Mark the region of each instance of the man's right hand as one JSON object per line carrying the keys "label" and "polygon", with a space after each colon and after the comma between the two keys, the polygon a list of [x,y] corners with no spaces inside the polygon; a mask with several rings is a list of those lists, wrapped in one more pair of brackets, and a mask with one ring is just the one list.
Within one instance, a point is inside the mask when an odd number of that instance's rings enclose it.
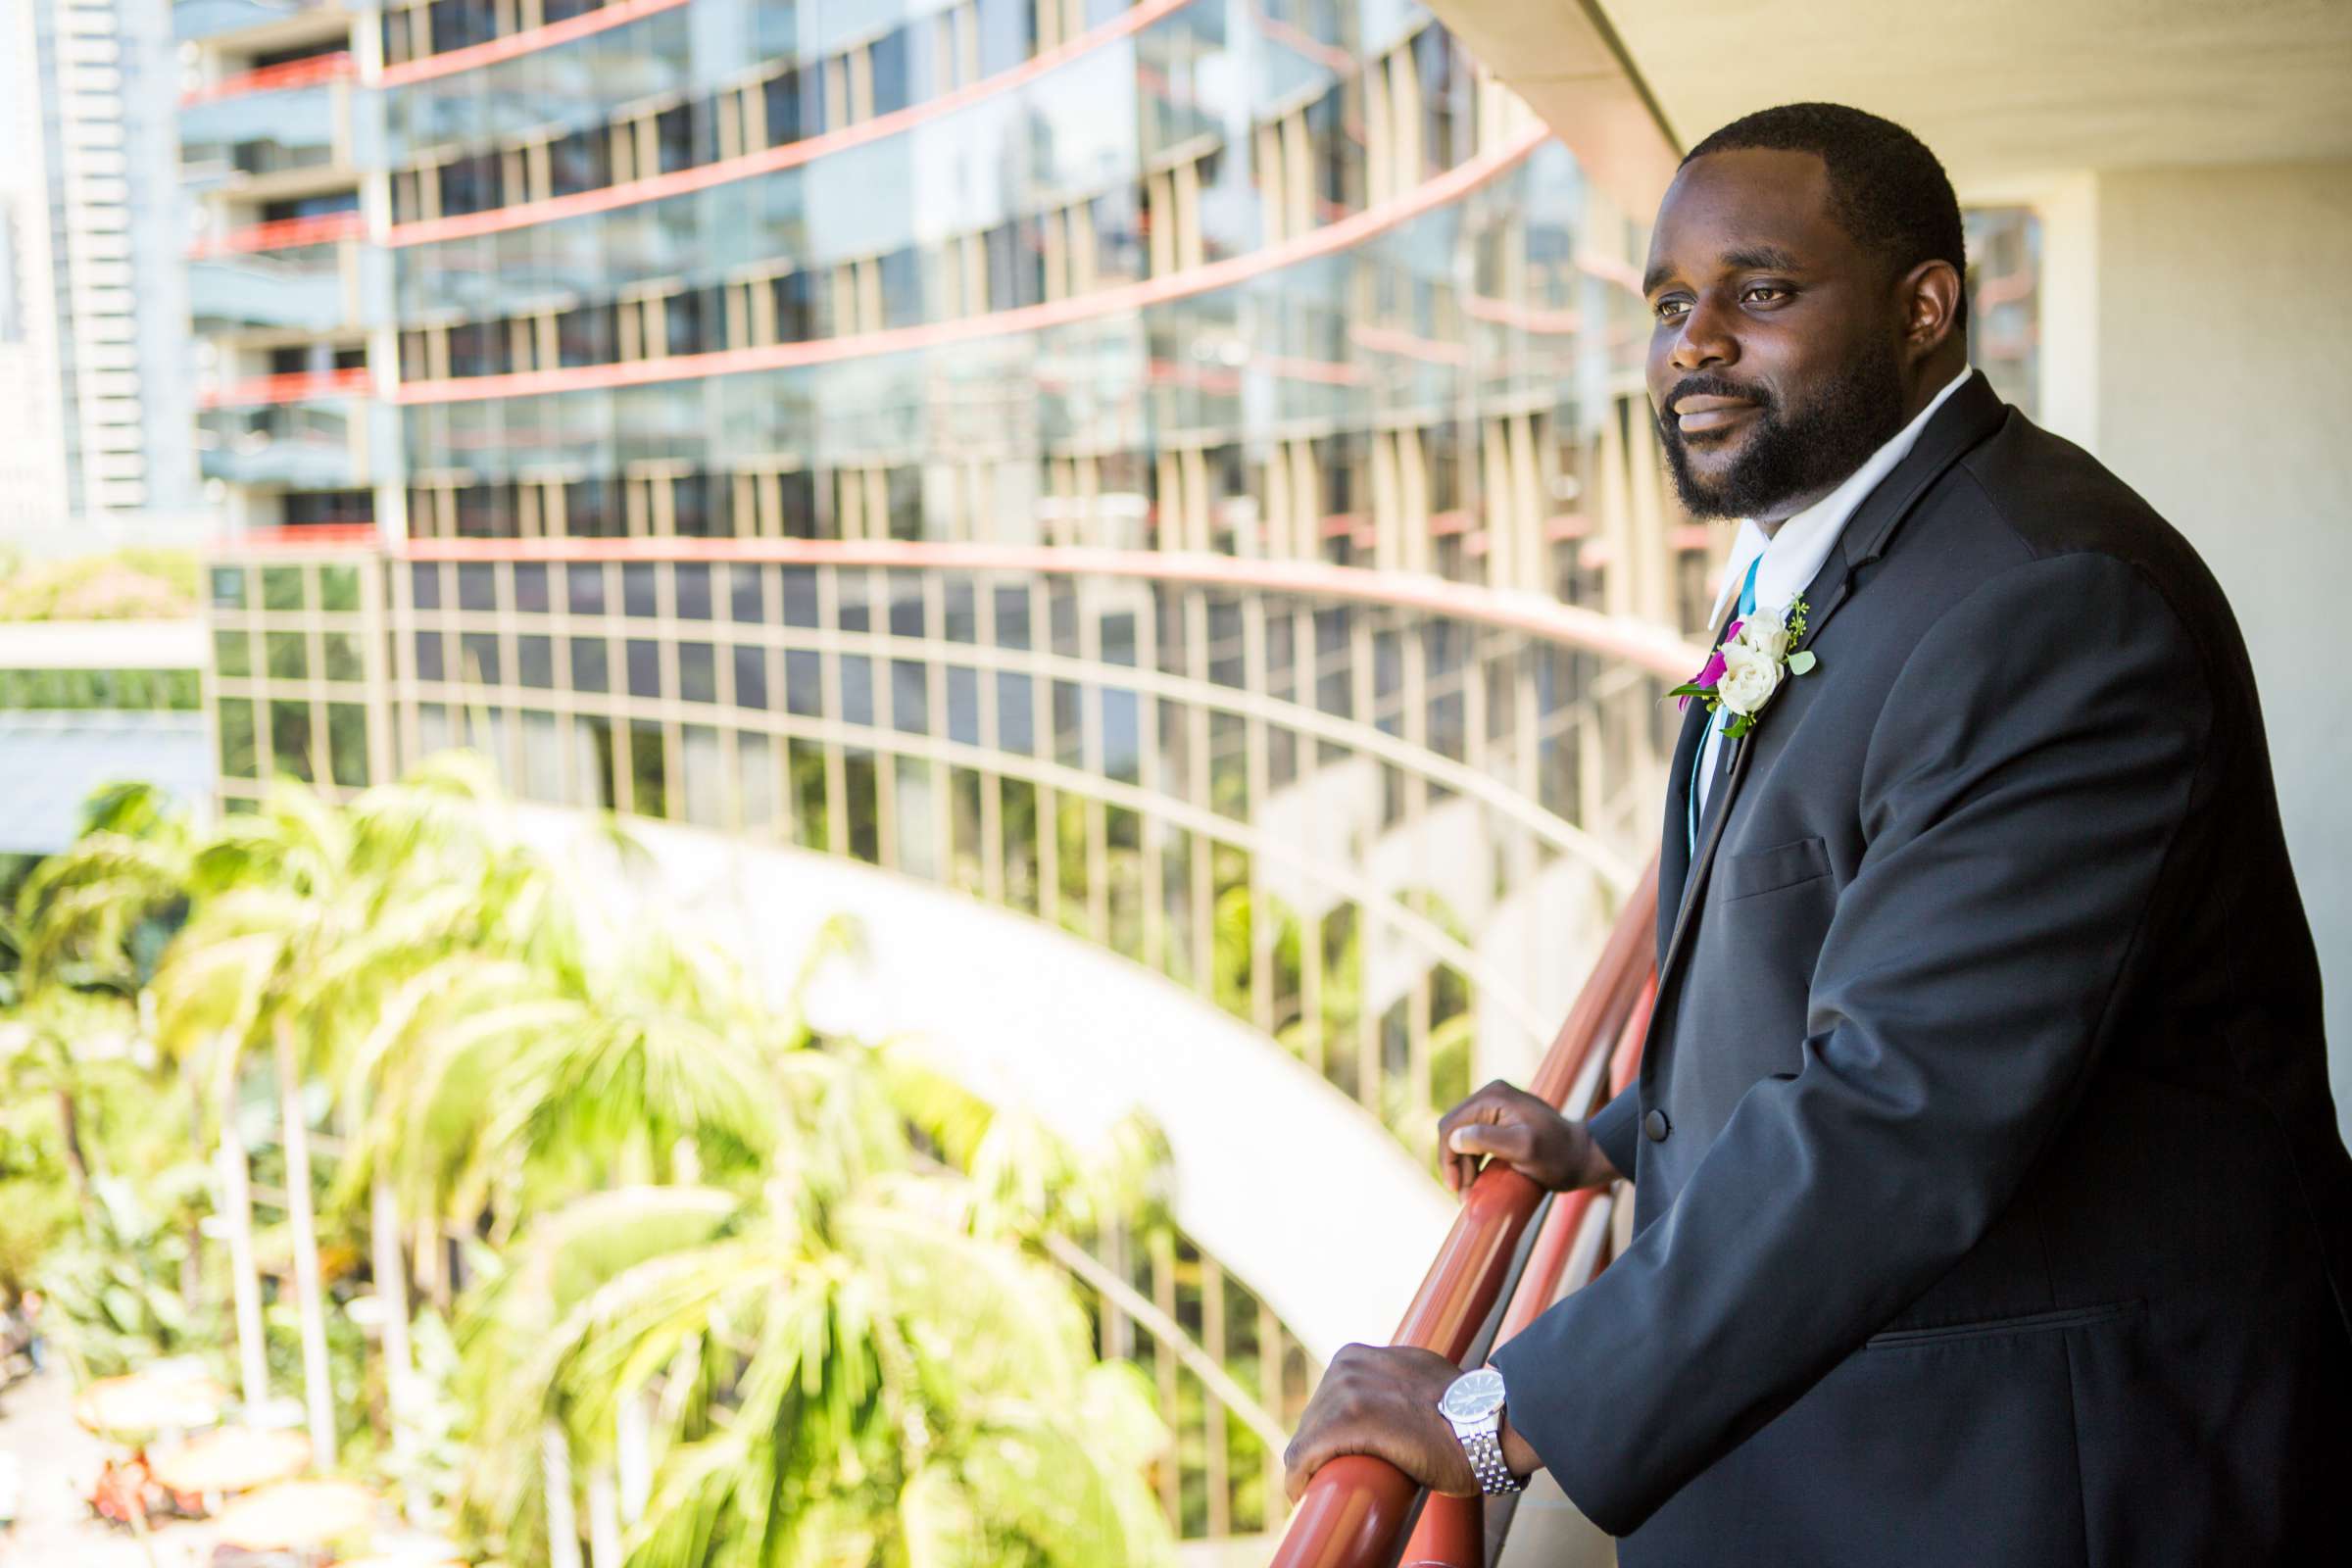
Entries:
{"label": "man's right hand", "polygon": [[1569,1120],[1540,1099],[1497,1079],[1481,1089],[1447,1112],[1439,1126],[1444,1176],[1451,1191],[1465,1194],[1487,1157],[1500,1159],[1546,1190],[1556,1192],[1602,1186],[1620,1175],[1583,1122]]}

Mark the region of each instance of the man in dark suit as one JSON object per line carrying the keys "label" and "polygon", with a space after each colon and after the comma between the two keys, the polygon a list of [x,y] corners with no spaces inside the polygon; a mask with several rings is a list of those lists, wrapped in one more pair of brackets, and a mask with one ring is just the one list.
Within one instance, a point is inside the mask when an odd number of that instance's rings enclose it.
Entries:
{"label": "man in dark suit", "polygon": [[1556,1189],[1635,1179],[1635,1241],[1609,1269],[1493,1355],[1500,1376],[1434,1410],[1463,1373],[1428,1352],[1351,1347],[1335,1360],[1290,1452],[1293,1494],[1335,1453],[1373,1452],[1442,1491],[1502,1490],[1541,1464],[1635,1565],[2226,1565],[2352,1561],[2352,1176],[2327,1081],[2317,960],[2283,844],[2252,673],[2229,605],[2183,539],[2090,456],[2035,427],[1965,368],[1961,220],[1941,167],[1900,126],[1837,105],[1792,105],[1734,122],[1691,152],[1659,210],[1645,291],[1655,320],[1647,381],[1677,483],[1693,513],[1743,519],[1718,622],[1726,645],[1683,717],[1662,835],[1658,999],[1638,1082],[1584,1124],[1494,1084],[1444,1122],[1455,1185],[1493,1156]]}

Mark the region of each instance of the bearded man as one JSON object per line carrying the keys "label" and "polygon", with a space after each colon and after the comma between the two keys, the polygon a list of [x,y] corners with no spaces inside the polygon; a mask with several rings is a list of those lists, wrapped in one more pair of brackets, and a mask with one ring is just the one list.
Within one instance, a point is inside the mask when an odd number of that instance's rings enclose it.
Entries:
{"label": "bearded man", "polygon": [[1611,1267],[1468,1374],[1426,1351],[1351,1347],[1334,1360],[1289,1453],[1292,1494],[1336,1453],[1374,1453],[1445,1492],[1507,1491],[1544,1466],[1631,1565],[2041,1568],[2344,1561],[2352,1528],[2352,1175],[2327,1080],[2317,959],[2283,843],[2252,672],[2229,605],[2192,550],[2143,501],[2082,451],[2036,428],[1966,367],[1962,220],[1941,166],[1902,127],[1848,108],[1807,103],[1743,118],[1691,151],[1658,211],[1644,289],[1654,320],[1647,382],[1675,483],[1692,513],[1740,521],[1712,658],[1685,713],[1663,816],[1656,1005],[1638,1082],[1585,1123],[1493,1084],[1442,1124],[1456,1187],[1494,1157],[1556,1191],[1632,1177],[1636,1238]]}

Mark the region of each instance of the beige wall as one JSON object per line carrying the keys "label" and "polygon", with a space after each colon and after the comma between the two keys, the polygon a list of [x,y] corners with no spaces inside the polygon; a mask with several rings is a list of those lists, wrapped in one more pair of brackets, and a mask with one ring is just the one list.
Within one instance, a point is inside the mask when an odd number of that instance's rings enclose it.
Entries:
{"label": "beige wall", "polygon": [[2352,1137],[2352,688],[2344,673],[2352,662],[2352,297],[2339,276],[2352,251],[2352,161],[2083,174],[2050,190],[2040,205],[2044,220],[2044,400],[2046,422],[2089,448],[2187,535],[2220,579],[2241,622],[2257,672],[2289,846],[2322,956],[2338,1116]]}

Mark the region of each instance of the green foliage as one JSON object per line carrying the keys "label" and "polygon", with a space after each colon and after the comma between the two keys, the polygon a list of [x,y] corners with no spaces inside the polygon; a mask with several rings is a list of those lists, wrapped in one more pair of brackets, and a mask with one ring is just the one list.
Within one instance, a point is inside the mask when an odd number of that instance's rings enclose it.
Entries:
{"label": "green foliage", "polygon": [[9,559],[0,574],[0,621],[168,619],[190,617],[198,612],[198,566],[193,553],[159,549],[131,548],[115,552],[26,564]]}
{"label": "green foliage", "polygon": [[[297,782],[276,783],[256,810],[197,832],[150,792],[120,791],[94,802],[82,840],[27,876],[13,906],[24,991],[0,1137],[0,1184],[30,1183],[17,1250],[40,1253],[78,1359],[97,1372],[190,1348],[220,1354],[225,1291],[189,1251],[212,1200],[191,1137],[236,1133],[258,1193],[283,1186],[294,1139],[338,1134],[316,1168],[328,1379],[345,1460],[452,1514],[476,1546],[523,1562],[546,1555],[548,1434],[582,1471],[617,1464],[623,1430],[643,1432],[651,1503],[627,1537],[641,1568],[993,1564],[1059,1568],[1171,1561],[1169,1533],[1143,1475],[1168,1439],[1134,1370],[1097,1360],[1086,1305],[1044,1239],[1160,1221],[1166,1150],[1148,1126],[1123,1125],[1104,1158],[1082,1159],[1034,1120],[988,1105],[905,1050],[822,1040],[713,950],[646,922],[613,929],[580,916],[561,875],[511,839],[493,782],[477,761],[451,758],[336,808]],[[454,1317],[407,1315],[415,1365],[403,1376],[349,1308],[403,1282],[368,1278],[370,1256],[439,1257],[450,1235],[474,1237]],[[262,1347],[274,1388],[306,1376],[294,1274],[300,1225],[272,1217],[253,1238],[272,1293]],[[290,1048],[305,1084],[282,1122],[273,1056]],[[91,1172],[75,1173],[67,1104],[93,1133]],[[856,944],[832,926],[808,965]],[[93,1054],[108,1034],[134,1042],[128,1054]],[[144,1119],[117,1110],[117,1096],[144,1096]],[[165,1152],[130,1155],[133,1134]]]}
{"label": "green foliage", "polygon": [[0,710],[158,710],[196,711],[200,706],[200,674],[196,669],[0,669]]}

